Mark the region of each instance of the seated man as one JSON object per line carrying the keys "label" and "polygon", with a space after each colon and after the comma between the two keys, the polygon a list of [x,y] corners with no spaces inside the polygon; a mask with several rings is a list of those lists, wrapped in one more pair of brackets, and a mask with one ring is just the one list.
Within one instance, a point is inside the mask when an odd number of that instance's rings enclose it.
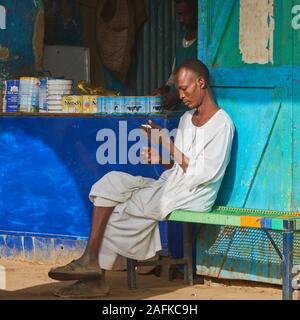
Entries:
{"label": "seated man", "polygon": [[[209,84],[209,73],[207,67],[198,60],[188,60],[176,70],[175,82],[181,99],[189,109],[181,118],[174,144],[164,130],[159,131],[164,133],[159,141],[169,150],[173,163],[168,165],[169,169],[163,172],[158,180],[131,175],[121,172],[110,172],[93,185],[89,196],[94,205],[91,229],[86,250],[80,258],[64,266],[52,269],[49,273],[50,277],[57,280],[78,280],[77,282],[61,290],[58,295],[66,297],[77,297],[100,296],[109,293],[104,277],[104,270],[111,270],[118,255],[138,260],[144,260],[154,257],[157,251],[161,250],[161,245],[158,222],[165,219],[170,212],[177,209],[200,211],[210,211],[213,205],[227,166],[229,162],[232,142],[234,134],[234,126],[229,116],[215,102]],[[153,148],[147,148],[146,157],[147,161],[152,162],[159,157],[153,153]],[[144,128],[148,135],[158,131],[158,126],[149,120],[150,128]]]}

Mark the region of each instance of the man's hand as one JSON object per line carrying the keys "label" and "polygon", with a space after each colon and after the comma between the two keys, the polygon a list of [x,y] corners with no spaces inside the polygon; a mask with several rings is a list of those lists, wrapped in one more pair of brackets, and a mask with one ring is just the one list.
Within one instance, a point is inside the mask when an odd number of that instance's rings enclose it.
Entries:
{"label": "man's hand", "polygon": [[158,133],[161,129],[161,127],[154,123],[152,120],[148,120],[147,124],[146,125],[142,125],[141,124],[140,129],[144,130],[142,131],[147,134],[149,141],[151,138],[151,134],[153,134],[153,129],[157,129],[156,130]]}
{"label": "man's hand", "polygon": [[155,148],[151,147],[143,147],[142,149],[141,156],[143,163],[150,164],[158,164],[162,161],[161,160],[160,156],[158,152]]}
{"label": "man's hand", "polygon": [[170,147],[170,138],[168,134],[167,135],[166,130],[162,130],[162,129],[159,125],[155,124],[152,120],[148,120],[147,126],[145,126],[141,125],[140,127],[147,135],[149,141],[154,144],[160,144],[168,148]]}
{"label": "man's hand", "polygon": [[[189,159],[178,149],[176,147],[167,132],[151,120],[148,120],[148,127],[140,126],[140,127],[147,135],[149,140],[151,144],[155,144],[159,145],[160,144],[169,151],[172,161],[169,163],[161,163],[168,169],[173,166],[173,160],[176,159],[178,163],[186,173],[186,169],[189,163]],[[157,152],[154,148],[150,148],[150,154],[147,146],[144,156],[148,164],[152,154],[153,160],[149,163],[160,163],[158,161],[162,161]]]}

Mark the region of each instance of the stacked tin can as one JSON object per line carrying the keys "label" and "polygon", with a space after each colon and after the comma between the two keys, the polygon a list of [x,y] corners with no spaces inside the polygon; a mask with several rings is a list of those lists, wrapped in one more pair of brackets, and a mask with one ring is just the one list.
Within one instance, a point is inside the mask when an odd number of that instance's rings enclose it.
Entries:
{"label": "stacked tin can", "polygon": [[47,112],[47,84],[48,80],[52,80],[55,78],[44,77],[46,78],[40,78],[39,81],[39,112]]}
{"label": "stacked tin can", "polygon": [[148,98],[147,96],[148,102],[148,107],[149,113],[161,113],[163,110],[163,96],[149,96]]}
{"label": "stacked tin can", "polygon": [[97,99],[97,112],[100,113],[106,113],[105,110],[105,103],[104,98],[106,97],[102,96],[98,96]]}
{"label": "stacked tin can", "polygon": [[19,92],[19,111],[22,112],[38,112],[39,104],[39,78],[31,77],[21,77],[20,79]]}
{"label": "stacked tin can", "polygon": [[62,96],[65,95],[71,95],[72,93],[73,81],[71,80],[57,79],[50,79],[52,80],[47,80],[47,111],[50,112],[62,112]]}
{"label": "stacked tin can", "polygon": [[134,96],[132,97],[124,97],[125,102],[124,103],[124,112],[127,113],[132,113],[136,114],[143,113],[161,113],[163,109],[163,97],[161,96]]}
{"label": "stacked tin can", "polygon": [[123,97],[119,96],[117,97],[113,97],[99,96],[97,99],[97,109],[98,113],[104,113],[108,114],[119,113],[135,114],[150,113],[161,113],[163,109],[163,96],[127,96]]}
{"label": "stacked tin can", "polygon": [[124,112],[127,113],[147,113],[147,106],[148,106],[146,97],[138,96],[127,96],[125,97],[124,98]]}
{"label": "stacked tin can", "polygon": [[16,112],[18,111],[19,99],[19,80],[6,80],[4,83],[3,102],[3,111],[6,112]]}
{"label": "stacked tin can", "polygon": [[97,99],[97,112],[102,113],[110,114],[119,113],[124,113],[124,97],[116,96],[98,96]]}

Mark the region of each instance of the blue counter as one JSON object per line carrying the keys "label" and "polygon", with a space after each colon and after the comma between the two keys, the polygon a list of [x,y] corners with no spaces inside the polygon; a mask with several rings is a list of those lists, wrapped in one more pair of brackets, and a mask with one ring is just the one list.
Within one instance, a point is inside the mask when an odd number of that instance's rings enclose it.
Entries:
{"label": "blue counter", "polygon": [[[158,178],[163,169],[160,165],[153,166],[142,164],[119,164],[99,164],[96,157],[99,147],[104,142],[99,142],[99,131],[110,128],[118,138],[120,123],[123,131],[121,138],[124,144],[124,125],[129,132],[144,123],[150,118],[159,125],[170,130],[177,127],[179,119],[179,115],[168,116],[164,115],[121,116],[79,115],[19,114],[0,114],[0,233],[2,237],[0,241],[0,254],[5,255],[10,255],[17,251],[26,251],[30,255],[30,251],[35,249],[32,243],[32,238],[42,238],[53,244],[53,239],[78,240],[85,241],[89,233],[92,205],[88,198],[88,194],[92,185],[106,173],[113,170],[122,171],[135,175],[142,175],[147,177]],[[165,252],[172,249],[168,243],[168,231],[165,224],[160,224],[162,244]],[[119,144],[117,144],[116,159],[125,157],[119,151]],[[128,141],[128,150],[137,142]],[[48,244],[45,248],[50,251]]]}

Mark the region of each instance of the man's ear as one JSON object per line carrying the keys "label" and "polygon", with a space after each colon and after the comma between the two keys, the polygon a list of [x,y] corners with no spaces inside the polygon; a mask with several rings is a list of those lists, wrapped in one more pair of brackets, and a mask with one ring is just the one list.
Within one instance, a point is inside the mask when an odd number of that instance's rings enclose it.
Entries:
{"label": "man's ear", "polygon": [[197,80],[197,84],[201,89],[205,89],[206,87],[206,82],[204,78],[202,77],[198,77]]}

